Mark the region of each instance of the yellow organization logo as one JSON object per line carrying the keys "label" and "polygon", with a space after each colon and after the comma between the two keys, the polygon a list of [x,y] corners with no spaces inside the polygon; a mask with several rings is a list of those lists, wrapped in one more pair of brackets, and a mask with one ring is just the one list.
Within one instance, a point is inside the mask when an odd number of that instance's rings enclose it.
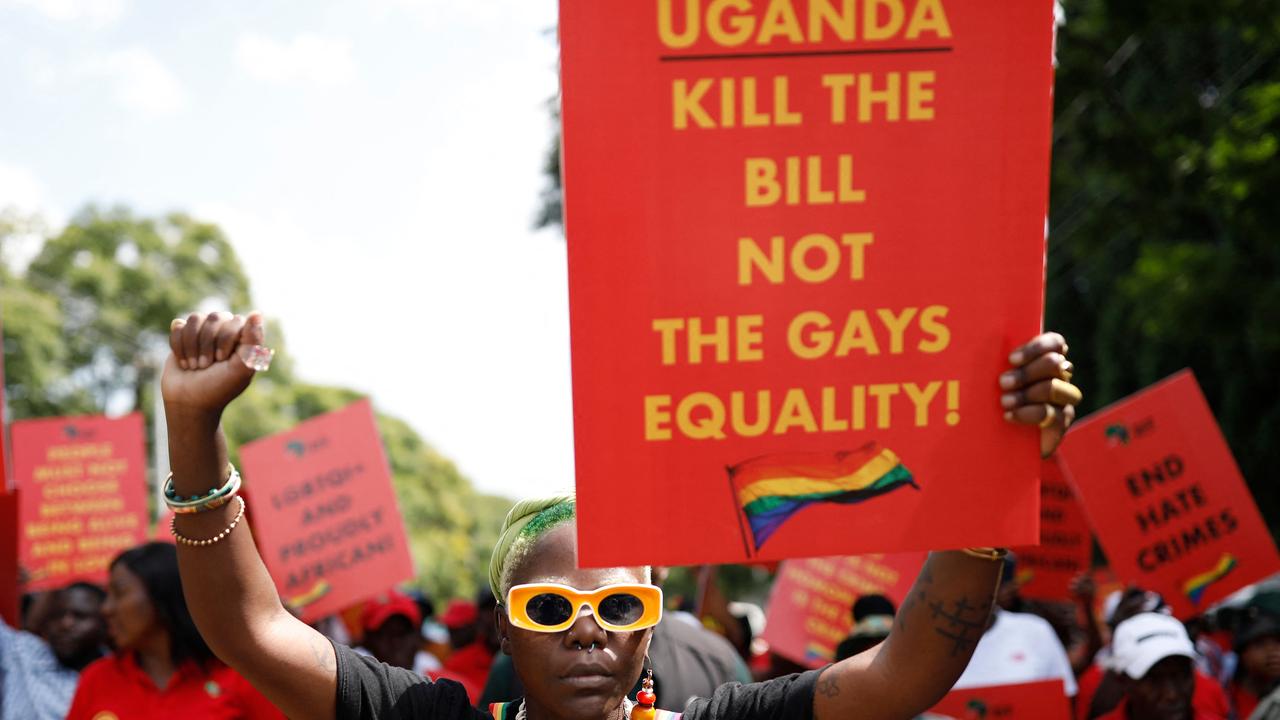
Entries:
{"label": "yellow organization logo", "polygon": [[109,711],[102,711],[95,714],[92,718],[92,720],[119,720],[118,716],[114,713]]}

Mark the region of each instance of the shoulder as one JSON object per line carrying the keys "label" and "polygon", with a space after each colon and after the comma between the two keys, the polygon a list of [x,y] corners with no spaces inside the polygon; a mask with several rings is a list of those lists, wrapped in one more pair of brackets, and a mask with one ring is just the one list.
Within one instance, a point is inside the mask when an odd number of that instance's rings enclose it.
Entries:
{"label": "shoulder", "polygon": [[115,654],[109,654],[90,663],[80,673],[79,683],[81,687],[103,682],[119,682],[124,676],[121,666],[124,660]]}
{"label": "shoulder", "polygon": [[723,685],[709,698],[698,698],[691,702],[683,714],[683,720],[810,720],[813,716],[814,691],[822,669],[780,677],[762,682],[745,684],[731,683]]}
{"label": "shoulder", "polygon": [[371,657],[361,656],[345,645],[334,643],[337,666],[337,693],[336,720],[406,720],[429,717],[435,720],[469,720],[488,717],[473,708],[464,686],[449,680],[434,682],[409,670],[390,666]]}
{"label": "shoulder", "polygon": [[1047,620],[1040,616],[1032,613],[1014,612],[1002,612],[999,617],[1002,622],[1007,622],[1010,629],[1015,629],[1021,633],[1038,636],[1038,639],[1052,638],[1055,644],[1060,645],[1053,627]]}

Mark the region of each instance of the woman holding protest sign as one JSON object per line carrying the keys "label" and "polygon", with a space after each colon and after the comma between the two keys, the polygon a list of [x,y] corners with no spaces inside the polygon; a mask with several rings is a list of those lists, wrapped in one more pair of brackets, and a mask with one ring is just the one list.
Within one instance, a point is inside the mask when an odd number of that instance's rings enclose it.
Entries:
{"label": "woman holding protest sign", "polygon": [[[448,720],[490,717],[471,707],[461,686],[445,681],[433,683],[411,673],[359,657],[295,619],[283,607],[242,518],[245,508],[219,426],[222,410],[248,387],[256,370],[264,369],[264,330],[261,317],[216,313],[175,320],[170,330],[171,354],[162,377],[173,472],[169,501],[178,513],[174,525],[185,588],[193,615],[211,649],[247,677],[292,718]],[[567,497],[518,504],[508,516],[489,571],[496,596],[504,600],[498,619],[503,650],[511,655],[528,696],[521,702],[491,709],[499,719],[584,720],[673,717],[655,709],[652,693],[642,691],[635,705],[624,695],[643,672],[652,627],[661,616],[661,594],[644,567],[577,569],[573,502]],[[889,638],[875,649],[821,669],[761,683],[723,685],[712,698],[695,700],[683,712],[685,720],[772,718],[912,718],[942,698],[962,672],[987,623],[1001,570],[1003,552],[992,547],[932,553],[899,613]],[[1079,391],[1070,384],[1071,368],[1061,336],[1041,335],[1010,354],[1012,368],[996,380],[1003,393],[999,399],[1008,421],[1040,427],[1042,452],[1052,451],[1073,417]]]}

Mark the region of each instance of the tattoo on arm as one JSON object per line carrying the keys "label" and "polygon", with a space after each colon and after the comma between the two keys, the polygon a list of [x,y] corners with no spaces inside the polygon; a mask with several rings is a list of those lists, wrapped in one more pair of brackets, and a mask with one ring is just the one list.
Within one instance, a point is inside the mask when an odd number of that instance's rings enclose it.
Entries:
{"label": "tattoo on arm", "polygon": [[326,652],[326,647],[330,643],[322,636],[313,636],[310,639],[309,643],[316,663],[316,667],[328,671],[336,671],[336,656]]}
{"label": "tattoo on arm", "polygon": [[816,693],[828,698],[834,698],[840,694],[840,689],[837,682],[834,678],[827,677],[819,680],[815,688]]}
{"label": "tattoo on arm", "polygon": [[957,600],[947,601],[935,601],[929,604],[935,624],[935,632],[953,641],[951,656],[970,651],[981,637],[986,627],[989,608],[972,605],[968,596],[963,596]]}

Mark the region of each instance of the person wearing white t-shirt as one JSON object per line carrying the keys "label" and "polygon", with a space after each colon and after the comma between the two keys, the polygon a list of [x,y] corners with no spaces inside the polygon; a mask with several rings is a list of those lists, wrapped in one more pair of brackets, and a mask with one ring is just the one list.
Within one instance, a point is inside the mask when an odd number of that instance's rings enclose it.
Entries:
{"label": "person wearing white t-shirt", "polygon": [[1060,678],[1063,682],[1065,694],[1073,698],[1077,692],[1077,685],[1067,653],[1050,624],[1038,615],[997,610],[992,623],[978,643],[970,663],[955,685],[956,689],[1027,683]]}

